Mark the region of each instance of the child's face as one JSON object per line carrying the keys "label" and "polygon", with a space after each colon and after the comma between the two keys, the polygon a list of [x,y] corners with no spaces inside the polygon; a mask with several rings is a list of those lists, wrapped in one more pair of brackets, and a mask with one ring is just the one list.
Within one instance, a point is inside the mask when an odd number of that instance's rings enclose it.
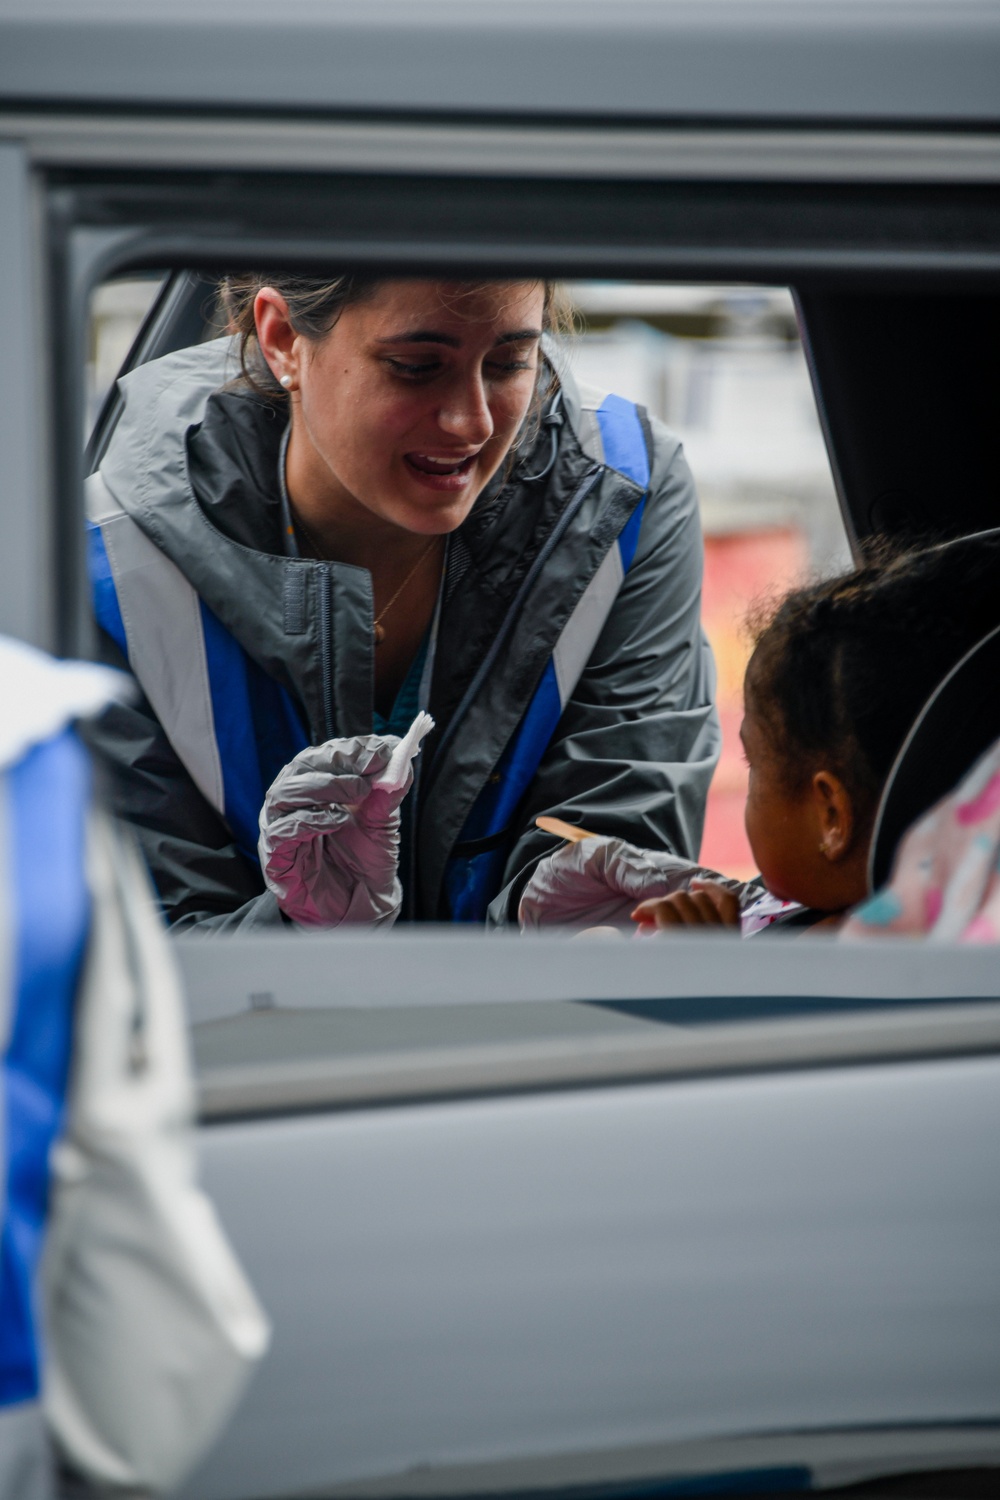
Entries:
{"label": "child's face", "polygon": [[746,832],[759,871],[768,890],[780,899],[814,904],[804,892],[812,889],[818,844],[814,831],[808,786],[795,794],[789,791],[781,775],[781,765],[771,748],[766,732],[748,703],[740,732],[749,770],[749,782],[745,813]]}
{"label": "child's face", "polygon": [[767,889],[780,899],[794,901],[818,911],[840,912],[857,903],[867,894],[866,870],[867,842],[856,826],[852,799],[835,771],[817,769],[799,790],[792,790],[780,758],[773,750],[767,729],[748,700],[740,733],[750,770],[745,822],[750,846]]}

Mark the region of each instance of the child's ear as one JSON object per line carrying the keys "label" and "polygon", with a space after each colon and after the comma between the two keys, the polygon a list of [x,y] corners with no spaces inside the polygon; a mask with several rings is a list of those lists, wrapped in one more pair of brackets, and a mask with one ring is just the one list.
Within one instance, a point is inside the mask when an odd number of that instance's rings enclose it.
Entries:
{"label": "child's ear", "polygon": [[834,772],[822,770],[813,775],[811,787],[819,836],[819,853],[831,863],[836,863],[852,852],[855,828],[854,810],[851,796],[843,782]]}

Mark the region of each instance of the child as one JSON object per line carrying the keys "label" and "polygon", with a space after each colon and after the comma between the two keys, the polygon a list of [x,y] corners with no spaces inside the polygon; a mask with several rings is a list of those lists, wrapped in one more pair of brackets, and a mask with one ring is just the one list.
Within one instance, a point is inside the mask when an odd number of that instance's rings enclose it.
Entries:
{"label": "child", "polygon": [[[866,897],[869,846],[882,787],[911,726],[934,687],[967,650],[1000,621],[1000,539],[994,534],[894,553],[882,542],[857,570],[789,593],[756,631],[755,645],[745,676],[745,715],[740,733],[751,774],[744,820],[761,881],[745,885],[655,851],[638,851],[615,840],[587,840],[558,851],[539,866],[521,899],[522,926],[569,920],[584,921],[585,884],[593,890],[593,920],[609,921],[609,895],[632,903],[631,918],[643,927],[733,926],[747,935],[776,921],[838,926],[848,910]],[[603,904],[594,883],[603,883]]]}

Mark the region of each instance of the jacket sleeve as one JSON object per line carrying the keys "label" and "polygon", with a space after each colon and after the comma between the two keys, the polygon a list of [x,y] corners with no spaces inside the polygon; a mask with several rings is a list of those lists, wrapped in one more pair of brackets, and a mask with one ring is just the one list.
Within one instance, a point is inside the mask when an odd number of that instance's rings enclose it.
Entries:
{"label": "jacket sleeve", "polygon": [[[224,822],[199,791],[173,749],[146,698],[139,692],[126,704],[113,704],[99,719],[82,726],[81,730],[102,774],[104,802],[115,815],[131,825],[148,866],[167,922],[176,929],[196,928],[217,931],[280,927],[286,924],[274,897],[266,891],[259,870],[240,852]],[[100,654],[103,661],[127,670],[127,665],[112,641],[101,632]]]}
{"label": "jacket sleeve", "polygon": [[637,550],[612,610],[522,805],[519,834],[505,870],[504,887],[489,909],[491,924],[515,921],[520,894],[535,865],[559,842],[533,827],[538,814],[554,815],[597,832],[694,860],[699,852],[707,793],[722,743],[714,699],[714,663],[700,624],[703,548],[694,482],[677,439],[654,422],[653,465]]}

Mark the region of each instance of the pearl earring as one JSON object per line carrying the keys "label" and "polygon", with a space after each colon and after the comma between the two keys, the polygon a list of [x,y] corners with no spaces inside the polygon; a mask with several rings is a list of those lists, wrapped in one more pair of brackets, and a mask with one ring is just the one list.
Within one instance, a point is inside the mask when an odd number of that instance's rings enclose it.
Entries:
{"label": "pearl earring", "polygon": [[280,377],[280,383],[283,388],[288,389],[292,386],[292,377],[290,374],[286,374]]}

